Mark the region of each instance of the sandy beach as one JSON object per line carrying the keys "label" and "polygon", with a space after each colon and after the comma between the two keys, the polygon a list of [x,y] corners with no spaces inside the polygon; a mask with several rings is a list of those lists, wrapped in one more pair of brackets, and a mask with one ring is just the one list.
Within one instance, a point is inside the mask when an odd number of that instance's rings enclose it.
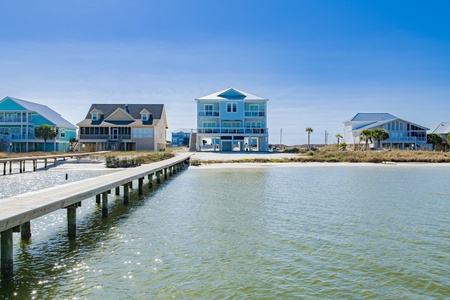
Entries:
{"label": "sandy beach", "polygon": [[224,161],[224,163],[214,163],[202,164],[198,166],[190,166],[194,168],[208,169],[229,168],[237,169],[240,168],[251,168],[274,167],[340,167],[345,166],[372,167],[376,166],[385,167],[400,167],[407,166],[428,167],[432,166],[437,167],[450,167],[450,164],[442,163],[394,163],[390,162],[382,163],[370,163],[360,162],[356,163],[344,162],[290,162],[276,163],[272,162],[264,163],[226,163],[226,161],[245,159],[276,159],[295,158],[299,156],[298,154],[288,153],[259,152],[257,153],[238,153],[202,152],[197,152],[190,158],[201,161],[210,161],[215,160],[220,161]]}

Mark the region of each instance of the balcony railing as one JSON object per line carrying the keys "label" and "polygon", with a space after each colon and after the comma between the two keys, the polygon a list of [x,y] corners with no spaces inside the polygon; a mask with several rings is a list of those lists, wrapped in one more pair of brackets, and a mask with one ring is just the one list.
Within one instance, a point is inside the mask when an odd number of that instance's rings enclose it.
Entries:
{"label": "balcony railing", "polygon": [[219,117],[219,110],[199,110],[198,112],[198,116],[201,117]]}
{"label": "balcony railing", "polygon": [[251,110],[247,110],[244,113],[246,118],[247,117],[264,117],[266,116],[266,112],[264,111],[257,111]]}
{"label": "balcony railing", "polygon": [[35,139],[37,138],[33,135],[19,134],[0,134],[0,139],[17,140],[25,140]]}
{"label": "balcony railing", "polygon": [[97,134],[80,134],[80,139],[102,140],[106,141],[108,139],[112,141],[121,140],[127,140],[131,139],[131,135],[130,134],[124,135],[116,134],[118,135],[112,134],[113,135]]}
{"label": "balcony railing", "polygon": [[268,130],[268,128],[239,128],[221,127],[217,127],[213,128],[198,128],[196,133],[213,134],[267,134]]}

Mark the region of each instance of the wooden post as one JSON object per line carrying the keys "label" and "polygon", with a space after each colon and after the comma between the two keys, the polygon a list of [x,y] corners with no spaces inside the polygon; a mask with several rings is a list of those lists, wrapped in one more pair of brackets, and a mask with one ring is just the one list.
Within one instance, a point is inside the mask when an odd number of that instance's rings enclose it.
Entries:
{"label": "wooden post", "polygon": [[30,221],[29,221],[22,224],[21,225],[21,230],[20,228],[21,233],[21,237],[23,241],[28,241],[31,237],[31,225]]}
{"label": "wooden post", "polygon": [[4,166],[3,175],[6,175],[6,162],[4,162]]}
{"label": "wooden post", "polygon": [[35,160],[33,160],[33,171],[36,171],[37,165],[37,161]]}
{"label": "wooden post", "polygon": [[9,172],[11,175],[12,171],[12,161],[9,161]]}
{"label": "wooden post", "polygon": [[161,171],[157,171],[156,174],[157,180],[157,184],[160,184],[161,182]]}
{"label": "wooden post", "polygon": [[129,184],[129,188],[132,189],[133,189],[133,184],[132,180]]}
{"label": "wooden post", "polygon": [[139,178],[138,181],[138,193],[139,195],[143,195],[143,184],[144,178]]}
{"label": "wooden post", "polygon": [[4,276],[12,276],[13,274],[13,232],[12,228],[2,232],[1,235],[1,274]]}
{"label": "wooden post", "polygon": [[169,176],[172,177],[173,173],[173,166],[170,166],[169,169]]}
{"label": "wooden post", "polygon": [[107,218],[108,216],[108,194],[107,192],[103,192],[102,195],[102,216],[103,218]]}
{"label": "wooden post", "polygon": [[124,190],[124,195],[123,200],[124,198],[124,204],[128,204],[129,200],[129,185],[128,183],[123,186]]}
{"label": "wooden post", "polygon": [[120,195],[120,186],[117,186],[115,189],[115,195]]}
{"label": "wooden post", "polygon": [[164,179],[167,180],[168,176],[167,175],[168,171],[166,167],[164,170]]}
{"label": "wooden post", "polygon": [[22,173],[22,162],[20,159],[19,164],[19,170],[20,168],[19,172]]}
{"label": "wooden post", "polygon": [[57,162],[57,158],[55,156],[54,160],[54,164],[55,166]]}
{"label": "wooden post", "polygon": [[149,174],[148,176],[149,184],[149,188],[152,188],[153,186],[153,174]]}
{"label": "wooden post", "polygon": [[44,160],[45,167],[44,165],[45,169],[47,169],[48,162],[46,157]]}
{"label": "wooden post", "polygon": [[99,193],[97,196],[96,194],[96,203],[99,204],[100,204],[100,198],[101,200],[100,195]]}
{"label": "wooden post", "polygon": [[76,210],[78,206],[78,204],[76,204],[68,207],[67,208],[67,215],[68,229],[68,233],[69,239],[74,239],[76,236]]}

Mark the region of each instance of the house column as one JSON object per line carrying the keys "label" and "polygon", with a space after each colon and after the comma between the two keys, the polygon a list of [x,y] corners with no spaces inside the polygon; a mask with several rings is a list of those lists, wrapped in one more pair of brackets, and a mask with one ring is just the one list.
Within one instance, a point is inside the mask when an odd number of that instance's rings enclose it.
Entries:
{"label": "house column", "polygon": [[216,136],[214,136],[213,139],[213,144],[214,150],[212,151],[216,152]]}
{"label": "house column", "polygon": [[248,144],[249,152],[252,152],[252,138],[250,135],[248,139]]}

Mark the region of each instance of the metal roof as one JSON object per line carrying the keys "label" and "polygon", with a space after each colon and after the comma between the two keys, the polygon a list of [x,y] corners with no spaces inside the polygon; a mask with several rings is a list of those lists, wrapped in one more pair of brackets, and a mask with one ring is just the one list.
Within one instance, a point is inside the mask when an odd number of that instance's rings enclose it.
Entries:
{"label": "metal roof", "polygon": [[398,118],[388,113],[358,113],[351,118],[345,121],[346,122],[358,121],[367,122],[376,122],[386,120],[393,120]]}
{"label": "metal roof", "polygon": [[26,109],[37,113],[55,125],[59,127],[76,128],[76,126],[63,118],[61,115],[47,106],[24,100],[16,98],[11,97],[7,96],[2,100],[10,99]]}
{"label": "metal roof", "polygon": [[449,134],[450,132],[450,122],[441,122],[433,132],[433,133],[442,134]]}
{"label": "metal roof", "polygon": [[268,99],[260,97],[250,93],[230,87],[226,89],[218,91],[214,93],[198,98],[194,99],[197,100],[222,100],[241,99],[245,99],[246,101],[251,100],[259,100],[268,101]]}

